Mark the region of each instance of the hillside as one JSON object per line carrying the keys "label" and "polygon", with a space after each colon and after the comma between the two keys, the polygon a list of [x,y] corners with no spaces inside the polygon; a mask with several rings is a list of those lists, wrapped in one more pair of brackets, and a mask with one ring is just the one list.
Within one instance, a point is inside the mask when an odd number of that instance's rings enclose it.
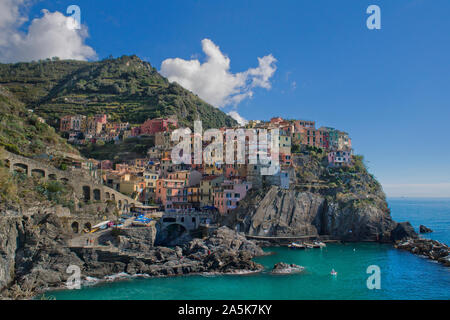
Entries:
{"label": "hillside", "polygon": [[182,125],[190,125],[198,117],[202,120],[204,128],[228,126],[236,125],[236,121],[218,109],[206,103],[194,94],[175,83],[169,83],[167,79],[161,76],[148,62],[144,62],[136,56],[123,56],[116,59],[109,59],[93,62],[49,60],[28,63],[6,64],[0,64],[0,84],[7,88],[21,101],[29,108],[34,109],[36,113],[46,119],[50,125],[57,127],[60,116],[68,114],[74,114],[93,115],[97,113],[108,113],[111,121],[127,121],[131,123],[141,123],[149,118],[153,118],[176,115]]}
{"label": "hillside", "polygon": [[79,154],[78,152],[56,133],[54,129],[45,123],[41,122],[38,116],[26,109],[24,104],[16,99],[8,90],[0,85],[0,146],[11,152],[25,156],[31,157],[43,154],[57,155],[63,153]]}

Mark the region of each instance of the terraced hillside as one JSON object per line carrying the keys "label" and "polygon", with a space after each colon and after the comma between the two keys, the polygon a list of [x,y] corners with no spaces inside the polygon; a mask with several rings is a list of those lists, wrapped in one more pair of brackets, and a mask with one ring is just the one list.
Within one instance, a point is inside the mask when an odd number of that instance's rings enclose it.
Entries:
{"label": "terraced hillside", "polygon": [[175,83],[169,83],[167,79],[160,75],[154,67],[135,56],[123,56],[116,59],[107,59],[95,62],[72,61],[55,59],[28,63],[0,64],[0,84],[8,89],[14,96],[37,114],[45,118],[50,125],[57,127],[60,116],[68,114],[75,114],[92,115],[98,113],[108,113],[113,121],[118,120],[133,123],[141,123],[150,118],[155,118],[165,116],[177,116],[182,125],[192,125],[192,121],[199,117],[203,122],[203,128],[230,126],[236,125],[236,121],[218,109],[206,103],[194,94]]}

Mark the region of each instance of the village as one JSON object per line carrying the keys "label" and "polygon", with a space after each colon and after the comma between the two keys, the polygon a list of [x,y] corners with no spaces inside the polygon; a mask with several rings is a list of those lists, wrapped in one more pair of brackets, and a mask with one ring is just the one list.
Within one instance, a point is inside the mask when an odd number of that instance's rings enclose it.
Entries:
{"label": "village", "polygon": [[[328,165],[332,167],[349,166],[352,161],[352,144],[348,133],[329,127],[321,127],[317,129],[315,121],[293,120],[286,120],[280,117],[273,118],[269,121],[250,120],[245,126],[235,128],[262,130],[279,129],[279,168],[275,175],[261,175],[263,165],[251,163],[247,159],[242,163],[230,164],[218,161],[211,164],[193,164],[177,163],[171,159],[171,152],[175,144],[171,138],[172,132],[179,127],[177,119],[169,118],[150,119],[137,126],[132,126],[128,123],[109,122],[106,113],[94,116],[70,115],[62,117],[60,123],[60,131],[68,137],[69,142],[76,144],[91,143],[119,143],[130,137],[151,136],[154,140],[154,147],[149,149],[145,158],[139,158],[127,161],[101,160],[89,159],[88,168],[100,179],[101,183],[140,202],[152,210],[156,208],[166,213],[197,212],[208,210],[215,210],[221,215],[225,215],[238,207],[241,200],[245,198],[250,189],[257,189],[265,185],[276,185],[288,190],[294,174],[295,161],[293,159],[302,146],[322,149],[327,153]],[[141,213],[145,213],[144,209],[134,208]],[[224,135],[227,128],[219,128]],[[194,146],[194,133],[190,144]],[[248,156],[248,141],[245,148]]]}

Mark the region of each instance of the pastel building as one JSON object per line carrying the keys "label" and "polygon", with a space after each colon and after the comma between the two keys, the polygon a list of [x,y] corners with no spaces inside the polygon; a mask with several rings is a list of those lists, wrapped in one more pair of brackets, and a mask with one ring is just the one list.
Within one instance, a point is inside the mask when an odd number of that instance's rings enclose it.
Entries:
{"label": "pastel building", "polygon": [[169,173],[168,174],[168,179],[177,180],[184,180],[186,186],[190,186],[199,185],[201,180],[202,180],[202,175],[199,171],[193,170],[179,170],[181,171],[177,171]]}
{"label": "pastel building", "polygon": [[351,140],[349,137],[348,133],[340,131],[338,133],[338,150],[351,150],[352,148]]}
{"label": "pastel building", "polygon": [[347,166],[351,164],[351,151],[341,150],[339,151],[332,151],[328,153],[328,160],[329,166],[334,167],[338,167]]}
{"label": "pastel building", "polygon": [[60,130],[61,132],[72,131],[82,131],[85,124],[86,118],[85,116],[79,115],[65,115],[67,116],[63,116],[60,120]]}
{"label": "pastel building", "polygon": [[177,120],[169,118],[159,118],[157,119],[150,119],[144,122],[140,127],[140,134],[154,134],[158,132],[165,132],[170,131],[171,126],[175,128],[179,125],[178,124]]}
{"label": "pastel building", "polygon": [[242,199],[246,196],[247,192],[251,189],[252,185],[248,182],[244,182],[238,179],[233,180],[226,180],[222,183],[220,187],[215,188],[214,193],[214,206],[218,209],[219,213],[223,215],[229,213],[233,210],[236,209]]}
{"label": "pastel building", "polygon": [[224,176],[204,176],[201,181],[200,184],[200,193],[201,198],[200,200],[201,206],[212,206],[214,203],[214,188],[219,186],[223,183],[224,179]]}
{"label": "pastel building", "polygon": [[173,209],[185,209],[193,206],[188,203],[187,190],[184,180],[158,179],[157,181],[156,192],[155,197],[157,202],[162,204],[165,209],[169,211]]}

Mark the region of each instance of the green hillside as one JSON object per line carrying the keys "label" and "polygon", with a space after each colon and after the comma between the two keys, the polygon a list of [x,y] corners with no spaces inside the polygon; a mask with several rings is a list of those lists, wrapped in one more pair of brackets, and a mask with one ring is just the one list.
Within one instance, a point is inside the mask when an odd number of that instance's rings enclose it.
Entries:
{"label": "green hillside", "polygon": [[6,87],[29,108],[35,109],[35,113],[45,118],[49,124],[57,127],[61,116],[68,114],[74,114],[93,115],[99,113],[106,113],[110,115],[112,121],[127,121],[131,123],[141,123],[150,118],[176,115],[182,125],[190,125],[198,117],[202,120],[204,128],[228,126],[236,125],[236,121],[218,109],[206,103],[194,94],[175,83],[171,84],[163,77],[148,62],[144,62],[136,56],[123,56],[116,59],[107,59],[96,62],[86,62],[65,60],[61,61],[56,59],[28,63],[6,64],[0,64],[0,84]]}
{"label": "green hillside", "polygon": [[17,100],[12,93],[0,85],[0,146],[11,152],[26,156],[34,156],[42,154],[48,154],[57,155],[63,153],[79,154],[78,152],[56,133],[54,128],[40,121],[38,116],[26,109],[23,103]]}

